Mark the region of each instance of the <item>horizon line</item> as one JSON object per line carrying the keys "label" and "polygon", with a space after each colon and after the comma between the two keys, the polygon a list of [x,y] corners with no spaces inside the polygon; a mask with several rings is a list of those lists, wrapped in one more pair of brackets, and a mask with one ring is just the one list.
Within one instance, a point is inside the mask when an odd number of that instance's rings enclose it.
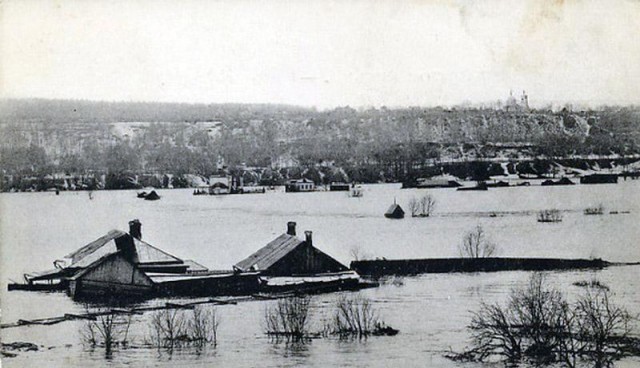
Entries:
{"label": "horizon line", "polygon": [[[381,109],[396,110],[416,108],[425,109],[454,109],[458,108],[467,109],[501,109],[500,103],[505,104],[508,98],[491,101],[478,102],[464,101],[455,104],[393,105],[387,105],[383,104],[375,105],[349,105],[351,104],[326,106],[300,104],[280,102],[237,102],[232,101],[220,102],[144,100],[118,100],[79,98],[25,97],[0,96],[0,102],[36,100],[45,101],[82,102],[95,103],[130,104],[155,104],[200,105],[204,106],[211,105],[236,105],[277,106],[281,106],[313,110],[320,112],[334,110],[344,108],[351,108],[357,111],[364,111],[372,109],[378,110]],[[578,110],[591,109],[595,110],[614,107],[627,108],[631,107],[633,108],[640,107],[640,103],[606,102],[600,102],[596,103],[577,100],[558,102],[545,100],[544,102],[529,104],[528,109],[533,111],[538,110],[554,110],[560,107],[571,107]]]}

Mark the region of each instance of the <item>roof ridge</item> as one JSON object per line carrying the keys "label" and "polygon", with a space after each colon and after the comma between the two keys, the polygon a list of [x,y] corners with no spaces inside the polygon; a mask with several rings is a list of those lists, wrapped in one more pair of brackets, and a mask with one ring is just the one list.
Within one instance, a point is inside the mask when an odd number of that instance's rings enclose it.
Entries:
{"label": "roof ridge", "polygon": [[[123,235],[126,235],[127,233],[121,230],[116,229],[112,229],[102,236],[74,251],[63,257],[66,258],[73,258],[82,253],[83,252],[90,250],[92,246],[96,248],[85,255],[86,256],[92,253],[96,250],[108,243],[111,240]],[[104,240],[101,245],[99,245],[99,241]]]}

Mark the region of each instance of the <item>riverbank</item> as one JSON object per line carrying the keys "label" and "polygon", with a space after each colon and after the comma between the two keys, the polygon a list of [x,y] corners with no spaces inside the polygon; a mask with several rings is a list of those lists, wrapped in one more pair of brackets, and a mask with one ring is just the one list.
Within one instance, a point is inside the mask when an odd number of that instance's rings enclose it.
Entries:
{"label": "riverbank", "polygon": [[[640,177],[640,155],[612,156],[576,156],[561,158],[530,158],[510,159],[501,157],[466,160],[457,159],[445,160],[431,160],[425,165],[404,168],[396,177],[386,178],[362,173],[380,171],[373,165],[346,168],[334,167],[298,167],[277,171],[265,167],[245,168],[231,168],[219,172],[214,176],[229,178],[228,181],[241,183],[245,186],[263,186],[272,187],[285,185],[289,180],[303,178],[313,181],[316,186],[328,186],[333,182],[355,181],[366,184],[389,182],[402,183],[404,187],[416,187],[419,179],[428,178],[444,174],[458,181],[497,181],[515,179],[543,179],[568,177],[577,179],[590,174],[605,174],[634,179]],[[0,183],[0,192],[74,191],[115,190],[140,189],[150,187],[166,189],[181,188],[203,188],[209,185],[210,178],[194,174],[150,173],[126,172],[114,173],[95,172],[86,174],[62,173],[49,173],[38,175],[5,175]]]}

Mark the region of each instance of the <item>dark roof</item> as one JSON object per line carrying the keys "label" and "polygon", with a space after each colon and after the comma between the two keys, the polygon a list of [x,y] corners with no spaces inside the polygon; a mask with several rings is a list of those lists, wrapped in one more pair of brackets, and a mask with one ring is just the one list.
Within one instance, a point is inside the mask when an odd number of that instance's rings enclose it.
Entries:
{"label": "dark roof", "polygon": [[[132,237],[128,234],[119,230],[111,230],[107,234],[64,257],[72,259],[72,264],[68,267],[79,268],[87,267],[95,261],[107,255],[112,254],[117,252],[116,239],[123,237]],[[178,263],[182,263],[182,260],[155,247],[139,239],[133,238],[133,240],[137,255],[139,264],[153,263],[155,264]]]}
{"label": "dark roof", "polygon": [[398,204],[394,204],[389,207],[385,214],[404,213],[404,210]]}
{"label": "dark roof", "polygon": [[157,193],[156,191],[151,191],[144,197],[146,201],[147,200],[155,200],[160,199],[160,197]]}
{"label": "dark roof", "polygon": [[292,235],[286,234],[282,234],[262,248],[243,260],[237,263],[234,267],[242,271],[246,271],[253,270],[257,271],[267,269],[288,254],[305,241],[298,238]]}

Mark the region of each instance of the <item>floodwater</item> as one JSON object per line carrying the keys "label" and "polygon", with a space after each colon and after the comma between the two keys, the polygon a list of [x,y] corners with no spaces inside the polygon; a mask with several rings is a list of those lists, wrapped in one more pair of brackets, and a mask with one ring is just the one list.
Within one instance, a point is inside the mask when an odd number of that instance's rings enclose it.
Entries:
{"label": "floodwater", "polygon": [[[85,306],[69,299],[64,293],[5,292],[8,280],[21,280],[24,273],[52,268],[52,262],[113,229],[127,230],[129,219],[140,218],[144,240],[184,259],[193,259],[212,269],[229,269],[233,265],[286,230],[286,221],[297,221],[298,234],[312,229],[314,245],[348,265],[355,252],[361,257],[395,259],[399,258],[458,257],[457,245],[465,232],[480,224],[498,247],[498,256],[518,257],[602,258],[614,262],[640,262],[640,181],[627,181],[618,184],[501,188],[480,192],[461,192],[450,189],[401,189],[397,184],[365,185],[363,198],[349,198],[345,192],[284,193],[279,191],[260,194],[225,196],[192,196],[192,190],[160,190],[161,201],[137,200],[135,191],[94,191],[92,201],[86,192],[0,194],[1,293],[2,323],[82,312]],[[503,302],[512,288],[523,285],[530,274],[524,271],[468,274],[439,274],[387,279],[380,287],[359,292],[371,299],[385,323],[401,331],[396,337],[373,337],[365,340],[314,339],[303,344],[276,342],[263,335],[264,308],[274,301],[250,301],[215,307],[221,322],[218,331],[218,344],[202,351],[186,348],[170,354],[142,346],[148,335],[148,315],[134,315],[130,335],[130,347],[117,349],[107,358],[103,349],[84,347],[80,332],[85,322],[70,321],[50,326],[25,326],[1,331],[2,342],[29,341],[41,346],[37,352],[22,352],[1,362],[4,367],[42,367],[163,366],[320,367],[332,366],[477,367],[482,365],[454,363],[442,356],[451,349],[459,351],[469,344],[466,327],[480,302]],[[634,314],[640,314],[640,266],[618,266],[602,270],[551,272],[546,274],[551,285],[565,291],[570,299],[582,291],[572,282],[596,278],[610,286],[615,295],[614,300]],[[407,210],[409,199],[429,193],[437,200],[435,212],[430,218],[385,219],[383,214],[394,199]],[[313,297],[311,322],[318,331],[331,313],[336,293]],[[553,208],[563,211],[562,223],[537,223],[536,211]],[[582,210],[603,204],[605,215],[585,216]],[[639,359],[627,359],[616,364],[622,368],[640,365]]]}

